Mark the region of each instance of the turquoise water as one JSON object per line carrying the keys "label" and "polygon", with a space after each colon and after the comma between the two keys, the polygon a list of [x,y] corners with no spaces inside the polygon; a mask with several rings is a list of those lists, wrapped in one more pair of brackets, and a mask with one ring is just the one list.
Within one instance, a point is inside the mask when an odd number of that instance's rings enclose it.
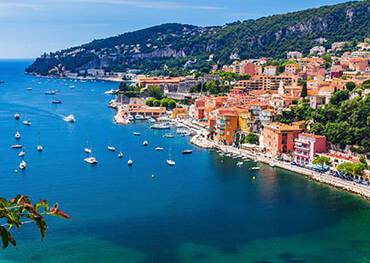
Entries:
{"label": "turquoise water", "polygon": [[[113,111],[105,106],[111,98],[103,92],[118,86],[114,83],[94,82],[74,82],[51,79],[39,79],[23,75],[23,70],[30,61],[0,61],[0,80],[5,80],[6,84],[0,84],[0,194],[9,198],[19,193],[30,195],[35,200],[42,198],[59,202],[62,208],[73,217],[70,221],[50,218],[46,239],[41,241],[36,229],[28,224],[17,235],[18,249],[9,248],[0,252],[0,262],[162,262],[296,262],[370,262],[370,206],[368,202],[353,195],[309,181],[300,175],[260,164],[261,169],[257,171],[248,170],[256,163],[248,162],[238,169],[235,160],[220,157],[215,153],[196,148],[192,155],[182,156],[180,150],[191,147],[187,138],[166,139],[161,136],[164,132],[150,130],[144,122],[123,127],[112,124]],[[8,147],[15,142],[14,134],[17,129],[22,133],[21,143],[26,147],[27,170],[23,173],[13,173],[20,160],[15,151]],[[83,150],[88,140],[99,162],[98,166],[90,167],[82,161],[85,156]],[[61,91],[56,97],[64,102],[60,105],[50,104],[52,98],[43,94],[46,89],[57,89]],[[125,156],[121,161],[114,153],[106,151],[107,144],[113,144],[124,152]],[[33,122],[29,128],[12,118],[15,111]],[[170,148],[177,166],[169,168],[165,162]],[[62,121],[62,115],[75,114],[77,122],[73,124]],[[39,141],[43,144],[45,151],[39,154],[35,148]],[[126,163],[130,156],[135,162],[130,169]],[[156,146],[164,146],[165,152],[154,152]],[[145,138],[151,143],[147,148],[141,145]],[[132,136],[133,131],[141,131],[142,137]],[[32,87],[33,91],[26,91],[26,87]],[[75,89],[70,89],[69,85],[75,85]]]}

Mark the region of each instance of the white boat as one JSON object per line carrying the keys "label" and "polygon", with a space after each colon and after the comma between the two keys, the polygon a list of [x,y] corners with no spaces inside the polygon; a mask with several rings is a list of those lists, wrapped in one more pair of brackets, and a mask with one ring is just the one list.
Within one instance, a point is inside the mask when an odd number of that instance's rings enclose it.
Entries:
{"label": "white boat", "polygon": [[43,150],[43,146],[42,145],[38,145],[37,147],[37,151],[40,152],[44,151]]}
{"label": "white boat", "polygon": [[123,153],[121,152],[118,153],[118,158],[121,158],[119,159],[123,158]]}
{"label": "white boat", "polygon": [[23,124],[27,126],[30,126],[31,124],[32,123],[28,120],[24,121],[23,120]]}
{"label": "white boat", "polygon": [[138,132],[133,132],[133,135],[138,136],[140,136],[142,134]]}
{"label": "white boat", "polygon": [[159,124],[154,124],[149,127],[152,129],[170,129],[171,127],[169,124],[165,123],[157,123]]}
{"label": "white boat", "polygon": [[277,165],[273,162],[271,162],[268,164],[272,167],[275,167]]}
{"label": "white boat", "polygon": [[116,93],[117,91],[118,90],[110,89],[112,90],[105,91],[104,94],[111,95]]}
{"label": "white boat", "polygon": [[135,119],[132,115],[128,115],[127,118],[129,121],[134,121]]}
{"label": "white boat", "polygon": [[172,134],[164,134],[163,137],[166,138],[173,138],[176,137]]}
{"label": "white boat", "polygon": [[243,161],[242,163],[241,161],[237,163],[237,166],[242,166],[243,165]]}
{"label": "white boat", "polygon": [[22,150],[22,151],[18,153],[18,156],[21,157],[25,156],[26,152]]}
{"label": "white boat", "polygon": [[24,170],[25,169],[27,165],[25,161],[23,159],[19,165],[19,169]]}
{"label": "white boat", "polygon": [[174,166],[175,165],[175,161],[174,161],[170,159],[166,160],[166,161],[169,166]]}
{"label": "white boat", "polygon": [[157,121],[153,118],[149,118],[148,121],[152,123],[155,123]]}
{"label": "white boat", "polygon": [[29,87],[25,89],[28,91],[32,91],[32,87]]}
{"label": "white boat", "polygon": [[193,150],[191,149],[186,149],[182,151],[183,156],[184,155],[188,154],[192,154],[193,152]]}
{"label": "white boat", "polygon": [[63,118],[64,121],[72,123],[76,122],[76,120],[74,116],[74,115],[71,114],[66,116]]}
{"label": "white boat", "polygon": [[98,163],[95,157],[88,157],[84,159],[85,162],[91,164],[97,164]]}
{"label": "white boat", "polygon": [[114,152],[116,150],[114,146],[109,146],[107,147],[108,151],[110,151]]}
{"label": "white boat", "polygon": [[92,149],[88,147],[86,147],[85,149],[84,147],[84,152],[90,154],[92,153]]}
{"label": "white boat", "polygon": [[137,114],[134,116],[135,120],[144,120],[145,118],[143,115]]}
{"label": "white boat", "polygon": [[19,144],[13,144],[15,145],[11,145],[11,148],[15,149],[19,149],[23,148],[23,146]]}
{"label": "white boat", "polygon": [[21,119],[20,118],[20,114],[16,113],[15,115],[14,113],[14,118],[17,120]]}
{"label": "white boat", "polygon": [[157,147],[156,146],[155,151],[163,151],[165,149],[161,147]]}
{"label": "white boat", "polygon": [[46,90],[44,94],[47,95],[55,95],[56,93],[56,91],[54,90],[48,90],[47,92]]}
{"label": "white boat", "polygon": [[17,131],[16,131],[15,135],[15,139],[19,140],[21,137],[20,133]]}
{"label": "white boat", "polygon": [[257,166],[255,167],[249,168],[252,170],[259,170],[261,168]]}
{"label": "white boat", "polygon": [[149,142],[148,141],[144,141],[143,144],[143,146],[148,146],[149,144]]}
{"label": "white boat", "polygon": [[133,165],[133,160],[129,159],[127,163],[130,167],[131,166]]}

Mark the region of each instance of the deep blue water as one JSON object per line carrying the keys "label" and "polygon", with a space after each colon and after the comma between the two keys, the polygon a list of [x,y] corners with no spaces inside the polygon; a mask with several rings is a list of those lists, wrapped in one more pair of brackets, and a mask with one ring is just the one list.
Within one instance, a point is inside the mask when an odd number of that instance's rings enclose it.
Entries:
{"label": "deep blue water", "polygon": [[[103,93],[119,84],[102,82],[72,82],[67,80],[34,78],[23,74],[23,70],[32,61],[0,61],[0,80],[7,82],[0,85],[0,194],[8,198],[20,193],[31,196],[34,201],[42,198],[59,204],[73,219],[68,221],[54,218],[48,218],[49,227],[45,241],[41,241],[36,229],[31,225],[26,225],[17,235],[18,249],[9,248],[0,252],[0,262],[242,262],[370,262],[370,207],[368,202],[350,194],[312,182],[300,175],[248,161],[240,168],[236,166],[237,160],[222,158],[213,152],[195,148],[193,155],[181,156],[181,150],[190,147],[187,138],[164,139],[163,132],[150,130],[145,122],[120,127],[112,123],[113,111],[106,106],[111,97]],[[10,145],[15,143],[14,134],[17,129],[22,133],[21,142],[25,147],[28,166],[25,172],[14,173],[19,163],[18,151],[10,149]],[[89,142],[100,164],[92,167],[82,161],[86,155],[82,150]],[[56,97],[64,102],[60,105],[50,104],[53,97],[44,95],[47,89],[56,89],[60,91]],[[113,144],[124,152],[125,156],[121,161],[116,153],[107,152],[107,144]],[[19,112],[22,118],[31,120],[32,124],[29,128],[13,118],[14,112]],[[73,113],[78,121],[73,125],[63,121],[61,116]],[[165,162],[170,148],[176,167],[168,167]],[[44,145],[44,152],[38,153],[35,146],[40,142]],[[130,156],[135,162],[133,167],[127,167],[127,161]],[[164,146],[165,152],[154,152],[156,146]],[[262,166],[258,172],[248,169],[257,165]],[[141,132],[142,136],[136,137],[131,134],[135,131]],[[151,144],[147,147],[141,146],[144,139]],[[32,87],[33,91],[27,91],[26,87]]]}

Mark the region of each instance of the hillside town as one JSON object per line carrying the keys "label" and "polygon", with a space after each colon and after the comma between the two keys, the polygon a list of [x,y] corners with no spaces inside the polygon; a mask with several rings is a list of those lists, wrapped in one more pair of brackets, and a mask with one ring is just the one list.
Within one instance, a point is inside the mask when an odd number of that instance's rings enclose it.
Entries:
{"label": "hillside town", "polygon": [[[315,132],[315,122],[310,118],[296,116],[299,110],[304,114],[319,110],[326,105],[337,103],[337,108],[341,102],[334,102],[337,97],[345,96],[344,100],[369,101],[370,81],[370,39],[368,38],[357,44],[356,50],[340,52],[345,48],[346,42],[334,43],[328,51],[322,46],[313,47],[307,57],[297,51],[288,52],[286,60],[277,62],[268,58],[245,60],[236,59],[229,65],[214,65],[210,74],[175,77],[161,77],[133,75],[120,88],[117,97],[110,105],[118,109],[115,119],[119,123],[128,123],[140,116],[157,120],[168,114],[179,124],[187,126],[196,132],[192,142],[202,147],[224,149],[230,152],[240,153],[244,152],[252,158],[266,162],[273,166],[280,162],[319,173],[326,173],[352,181],[356,184],[369,185],[370,173],[368,169],[369,155],[368,148],[369,134],[365,135],[363,151],[354,150],[354,145],[337,143],[319,132]],[[369,112],[364,117],[365,125],[369,126]],[[169,101],[175,102],[170,108]],[[137,94],[132,96],[135,89]]]}

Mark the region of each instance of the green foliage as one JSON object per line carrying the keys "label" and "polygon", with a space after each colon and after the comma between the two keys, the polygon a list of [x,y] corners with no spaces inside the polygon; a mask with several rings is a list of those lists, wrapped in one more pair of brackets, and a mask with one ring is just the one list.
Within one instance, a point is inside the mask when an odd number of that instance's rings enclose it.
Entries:
{"label": "green foliage", "polygon": [[149,86],[148,89],[149,96],[152,97],[156,99],[162,99],[164,94],[164,93],[160,86],[156,85],[152,85],[154,86]]}
{"label": "green foliage", "polygon": [[358,163],[353,163],[347,162],[337,166],[337,170],[344,173],[349,174],[353,176],[361,176],[366,168],[366,166],[365,164],[360,162]]}
{"label": "green foliage", "polygon": [[246,138],[246,140],[245,138],[246,143],[253,144],[257,144],[258,140],[258,136],[257,135],[253,133],[249,133]]}
{"label": "green foliage", "polygon": [[121,94],[122,94],[128,97],[138,97],[140,94],[140,87],[129,85],[125,82],[121,82],[120,84],[118,93]]}
{"label": "green foliage", "polygon": [[315,158],[312,163],[315,164],[323,166],[326,165],[330,165],[331,161],[330,162],[330,158],[323,156],[319,156]]}
{"label": "green foliage", "polygon": [[301,96],[302,98],[306,98],[307,96],[307,83],[305,80],[302,84]]}
{"label": "green foliage", "polygon": [[148,98],[145,103],[147,106],[153,107],[154,105],[154,101],[157,99],[153,98]]}
{"label": "green foliage", "polygon": [[0,218],[5,220],[5,224],[0,225],[0,234],[2,243],[4,248],[8,247],[9,244],[16,246],[16,242],[12,235],[11,231],[14,227],[18,230],[26,223],[34,223],[39,230],[42,239],[44,237],[47,229],[47,225],[44,216],[49,215],[59,217],[66,219],[70,219],[70,217],[58,208],[58,204],[56,204],[50,208],[48,202],[44,200],[42,200],[36,203],[32,204],[28,196],[21,195],[17,195],[16,197],[10,200],[6,200],[5,198],[0,198]]}
{"label": "green foliage", "polygon": [[348,82],[344,85],[346,85],[346,89],[351,92],[352,91],[356,88],[356,84],[353,82]]}
{"label": "green foliage", "polygon": [[287,110],[283,110],[281,115],[278,116],[278,121],[284,123],[289,124],[296,121],[310,120],[312,118],[313,110],[309,105],[309,104],[303,102],[297,105],[292,106],[288,109]]}
{"label": "green foliage", "polygon": [[330,103],[334,105],[337,105],[343,101],[350,99],[349,98],[349,91],[347,90],[340,90],[335,92],[334,92],[330,99]]}

